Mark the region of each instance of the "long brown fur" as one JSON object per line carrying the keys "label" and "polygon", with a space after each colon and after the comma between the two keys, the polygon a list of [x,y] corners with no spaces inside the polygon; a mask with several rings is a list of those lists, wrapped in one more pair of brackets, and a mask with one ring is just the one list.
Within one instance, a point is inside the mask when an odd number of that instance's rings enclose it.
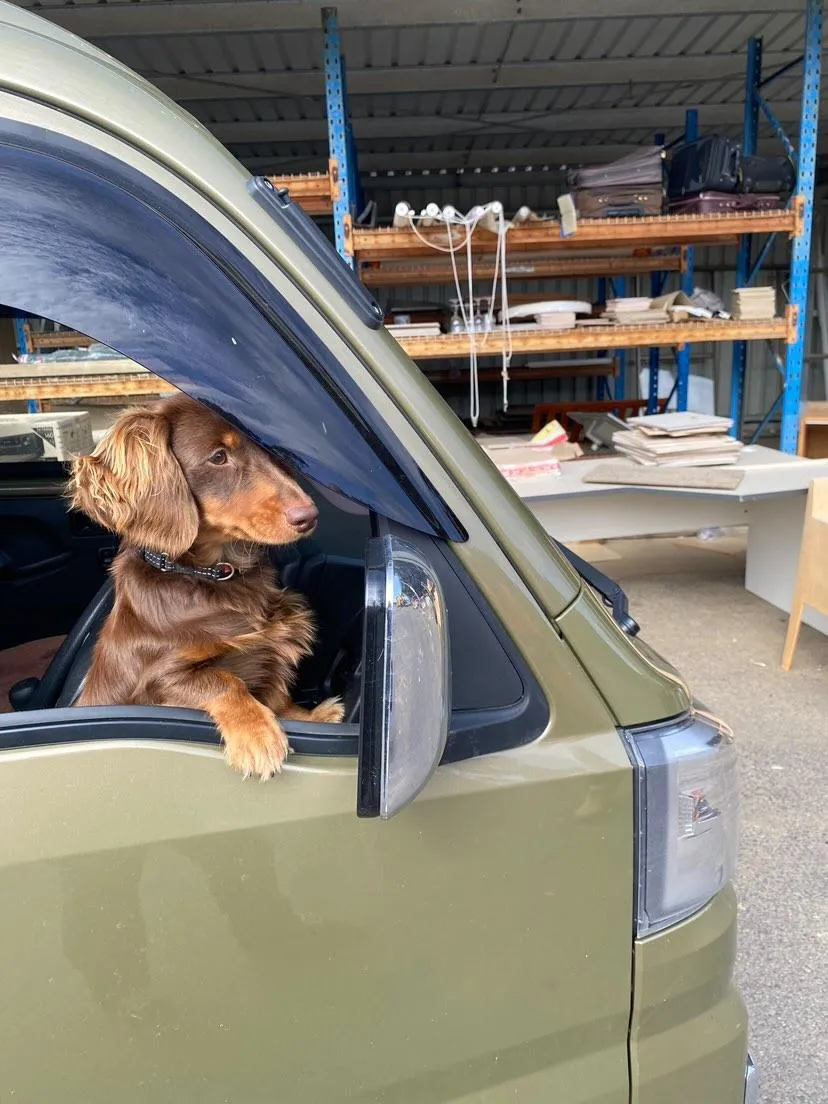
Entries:
{"label": "long brown fur", "polygon": [[[70,492],[73,506],[122,537],[121,550],[114,561],[115,607],[102,628],[78,705],[133,704],[200,708],[213,717],[224,742],[229,763],[244,774],[267,778],[280,770],[289,745],[277,718],[340,722],[344,711],[338,699],[329,699],[310,711],[294,705],[290,694],[298,664],[313,648],[315,632],[312,616],[302,596],[279,587],[263,546],[290,543],[311,532],[317,515],[310,499],[275,460],[214,413],[181,395],[147,408],[124,413],[91,455],[75,459]],[[220,561],[232,564],[237,574],[229,580],[215,581],[160,571],[144,562],[144,547],[190,566],[208,566]]]}

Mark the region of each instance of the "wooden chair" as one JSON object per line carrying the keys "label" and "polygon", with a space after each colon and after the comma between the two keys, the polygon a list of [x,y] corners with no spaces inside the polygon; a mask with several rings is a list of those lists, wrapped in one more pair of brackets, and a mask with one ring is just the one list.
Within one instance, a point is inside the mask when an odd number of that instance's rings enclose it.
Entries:
{"label": "wooden chair", "polygon": [[809,488],[800,556],[786,639],[782,659],[782,668],[787,671],[791,668],[800,630],[804,607],[808,606],[828,616],[828,477],[813,481]]}

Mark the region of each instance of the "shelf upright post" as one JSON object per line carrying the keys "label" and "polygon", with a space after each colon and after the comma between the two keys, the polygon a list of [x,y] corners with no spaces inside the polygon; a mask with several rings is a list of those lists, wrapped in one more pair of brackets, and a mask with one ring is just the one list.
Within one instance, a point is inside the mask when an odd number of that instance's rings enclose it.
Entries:
{"label": "shelf upright post", "polygon": [[[658,408],[658,389],[660,362],[660,350],[656,347],[652,347],[649,352],[648,400],[647,407],[647,414],[655,414]],[[652,299],[662,295],[665,273],[658,271],[650,273],[650,293]],[[665,134],[659,133],[654,136],[654,142],[656,146],[664,147],[666,140]]]}
{"label": "shelf upright post", "polygon": [[[606,378],[602,376],[598,378],[596,385],[596,392],[599,400],[610,399],[613,397],[612,391]],[[607,277],[599,277],[597,283],[597,301],[605,306],[606,305],[608,286],[608,281]],[[599,351],[597,355],[604,355],[604,351]]]}
{"label": "shelf upright post", "polygon": [[[759,109],[757,94],[762,78],[762,38],[751,38],[748,43],[742,140],[742,153],[751,156],[757,153]],[[747,342],[741,341],[733,343],[731,378],[730,414],[733,424],[730,434],[737,438],[741,437],[745,379],[747,360]],[[745,287],[749,283],[751,271],[751,235],[741,235],[738,251],[736,273],[736,287]]]}
{"label": "shelf upright post", "polygon": [[[686,411],[688,402],[691,351],[690,344],[685,344],[677,353],[677,370],[676,403],[678,411]],[[681,280],[681,290],[689,296],[693,294],[694,286],[694,250],[691,246],[686,252],[686,265]],[[698,137],[698,112],[695,108],[686,110],[684,140],[688,142],[695,141]]]}
{"label": "shelf upright post", "polygon": [[820,94],[821,47],[823,12],[823,0],[807,0],[803,84],[798,155],[797,194],[804,203],[801,234],[794,237],[790,281],[790,302],[797,312],[797,340],[786,347],[785,382],[782,406],[780,449],[784,452],[796,453],[797,445],[805,352],[805,341],[808,325],[809,277]]}
{"label": "shelf upright post", "polygon": [[353,210],[356,198],[354,191],[357,178],[354,143],[350,130],[345,79],[345,65],[342,53],[337,8],[325,8],[321,11],[324,40],[324,66],[327,120],[330,156],[336,165],[338,188],[333,203],[333,214],[336,248],[347,264],[354,268],[352,240]]}
{"label": "shelf upright post", "polygon": [[[18,354],[23,355],[31,351],[27,339],[24,316],[16,314],[13,317],[13,325]],[[40,413],[42,409],[40,400],[34,399],[27,399],[27,411],[29,414]]]}
{"label": "shelf upright post", "polygon": [[[620,401],[626,397],[626,377],[627,351],[623,349],[618,352],[617,360],[618,364],[618,371],[615,379],[614,390],[614,398]],[[610,281],[614,296],[621,298],[626,297],[626,276],[617,276]],[[638,393],[637,383],[635,394]]]}

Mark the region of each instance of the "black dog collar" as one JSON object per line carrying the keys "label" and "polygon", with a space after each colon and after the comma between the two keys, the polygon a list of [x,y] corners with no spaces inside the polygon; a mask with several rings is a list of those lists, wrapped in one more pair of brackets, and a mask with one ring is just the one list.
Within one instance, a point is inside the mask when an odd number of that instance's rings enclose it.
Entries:
{"label": "black dog collar", "polygon": [[229,580],[237,573],[232,564],[225,562],[219,562],[208,567],[193,567],[180,564],[170,559],[165,553],[158,553],[148,549],[142,549],[142,557],[146,563],[164,573],[174,573],[211,580],[216,582]]}

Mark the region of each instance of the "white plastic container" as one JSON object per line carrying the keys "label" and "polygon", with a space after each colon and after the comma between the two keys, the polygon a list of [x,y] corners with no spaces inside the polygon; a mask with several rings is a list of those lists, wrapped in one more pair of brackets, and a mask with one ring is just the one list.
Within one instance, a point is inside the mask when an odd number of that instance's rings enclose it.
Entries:
{"label": "white plastic container", "polygon": [[33,433],[42,440],[44,448],[42,459],[47,460],[67,461],[74,455],[90,454],[94,448],[91,414],[85,411],[47,412],[37,414],[16,414],[0,415],[0,439]]}

